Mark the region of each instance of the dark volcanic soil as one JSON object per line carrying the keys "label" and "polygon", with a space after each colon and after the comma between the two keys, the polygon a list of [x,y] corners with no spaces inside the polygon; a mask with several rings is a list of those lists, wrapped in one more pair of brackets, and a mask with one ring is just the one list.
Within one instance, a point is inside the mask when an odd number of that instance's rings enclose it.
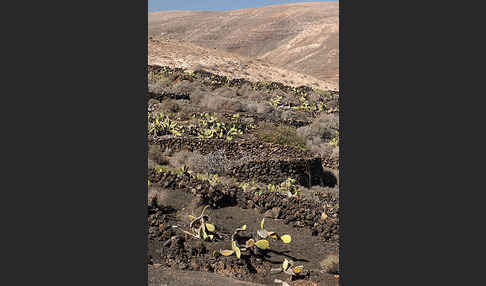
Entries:
{"label": "dark volcanic soil", "polygon": [[210,216],[210,222],[216,226],[217,234],[221,237],[212,242],[203,242],[170,227],[172,225],[178,225],[187,230],[189,222],[188,213],[198,214],[202,208],[197,208],[192,212],[191,206],[195,205],[194,200],[182,200],[187,197],[180,191],[166,191],[168,198],[167,202],[174,202],[173,209],[157,209],[151,208],[151,211],[159,216],[157,223],[148,222],[159,231],[154,231],[149,241],[149,255],[150,263],[179,270],[200,270],[215,272],[239,279],[258,283],[269,284],[276,278],[284,280],[289,276],[285,274],[270,275],[270,268],[279,268],[285,258],[293,260],[299,265],[303,265],[307,273],[305,279],[323,285],[334,285],[329,282],[336,280],[333,275],[322,273],[319,262],[331,254],[336,254],[338,250],[338,242],[329,242],[325,243],[317,236],[313,236],[310,228],[297,228],[290,224],[286,224],[284,219],[265,218],[265,228],[283,234],[290,234],[293,242],[286,244],[278,240],[270,240],[270,250],[260,257],[244,257],[239,261],[235,256],[215,258],[211,256],[214,250],[231,249],[230,237],[233,230],[246,224],[250,232],[258,230],[262,216],[258,209],[243,209],[238,206],[206,210],[206,214]]}
{"label": "dark volcanic soil", "polygon": [[243,281],[227,277],[213,273],[206,272],[184,271],[180,271],[169,269],[156,268],[149,264],[148,270],[149,276],[148,286],[162,286],[167,285],[176,286],[199,285],[204,286],[208,285],[219,286],[255,286],[262,285]]}
{"label": "dark volcanic soil", "polygon": [[[310,150],[301,150],[294,146],[260,142],[248,134],[244,134],[234,141],[221,139],[200,139],[192,134],[184,133],[178,136],[160,136],[155,133],[148,135],[150,148],[149,163],[148,249],[147,260],[149,267],[149,285],[277,285],[275,279],[285,280],[291,285],[338,285],[338,276],[334,273],[323,272],[320,262],[329,256],[338,254],[339,228],[339,198],[336,194],[338,181],[333,172],[323,170],[325,163],[322,156]],[[244,145],[246,154],[253,158],[240,167],[234,167],[229,174],[220,174],[217,180],[192,171],[172,164],[180,152],[188,152],[178,160],[189,166],[189,157],[199,150],[204,156],[225,148],[230,160],[240,160],[238,151]],[[265,230],[276,232],[280,235],[287,234],[293,238],[287,245],[279,239],[268,238],[270,246],[266,251],[256,249],[255,253],[243,252],[240,260],[235,255],[214,257],[213,252],[231,248],[231,236],[236,228],[247,225],[243,235],[254,236],[265,217]],[[183,231],[190,231],[190,215],[198,216],[205,206],[209,222],[216,227],[214,241],[203,241]],[[172,119],[181,124],[187,124],[180,118],[185,116],[183,109],[202,111],[191,99],[191,90],[184,96],[161,95],[156,93],[149,95],[148,99],[158,98],[161,106],[175,100],[182,108],[173,108]],[[300,275],[291,277],[285,273],[271,274],[271,269],[280,268],[285,258],[291,260],[304,269]],[[266,187],[268,182],[278,184],[288,176],[302,176],[301,180],[296,180],[294,192],[276,191]],[[302,96],[313,90],[302,87],[296,91],[275,83],[264,86],[284,93],[290,99],[294,96]],[[301,113],[308,125],[319,116],[319,112]],[[241,111],[241,118],[251,118],[251,112]],[[179,76],[166,79],[172,86]],[[252,179],[251,185],[244,186],[244,178]],[[155,113],[160,106],[148,111]],[[209,78],[215,78],[210,74],[204,74]],[[225,113],[224,107],[220,112]],[[301,168],[308,165],[308,169]]]}

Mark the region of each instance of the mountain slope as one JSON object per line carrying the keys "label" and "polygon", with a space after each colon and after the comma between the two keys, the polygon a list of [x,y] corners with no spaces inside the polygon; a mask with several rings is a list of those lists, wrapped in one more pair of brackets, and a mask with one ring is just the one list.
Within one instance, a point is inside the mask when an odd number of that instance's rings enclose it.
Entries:
{"label": "mountain slope", "polygon": [[155,38],[162,37],[191,43],[203,47],[263,60],[271,65],[307,74],[324,81],[330,81],[338,86],[339,64],[339,27],[338,23],[339,3],[335,2],[308,2],[279,5],[275,5],[256,8],[217,12],[197,11],[163,11],[149,14],[148,23],[149,35]]}
{"label": "mountain slope", "polygon": [[303,85],[324,90],[332,90],[337,91],[338,87],[336,83],[332,81],[321,80],[311,76],[282,68],[274,66],[263,60],[250,58],[212,49],[203,48],[190,43],[159,38],[155,39],[151,38],[148,42],[148,65],[154,65],[176,67],[191,70],[201,69],[232,78],[243,78],[252,81],[280,82],[292,86],[299,86]]}

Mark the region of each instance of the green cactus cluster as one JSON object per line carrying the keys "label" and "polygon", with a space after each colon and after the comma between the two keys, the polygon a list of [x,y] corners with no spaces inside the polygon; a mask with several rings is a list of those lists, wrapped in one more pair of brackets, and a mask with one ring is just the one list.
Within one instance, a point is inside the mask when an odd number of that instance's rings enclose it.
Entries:
{"label": "green cactus cluster", "polygon": [[[283,194],[287,194],[289,196],[295,196],[299,194],[298,186],[295,179],[289,177],[281,183],[276,185],[272,184],[268,184],[265,190],[265,185],[259,184],[253,177],[252,181],[246,182],[239,182],[233,178],[234,185],[240,188],[245,192],[252,191],[256,193],[261,195],[264,191],[273,192],[279,192]],[[157,174],[164,174],[169,173],[177,175],[177,177],[184,177],[188,176],[195,179],[200,181],[204,181],[208,182],[211,186],[215,186],[222,183],[222,181],[218,174],[210,175],[198,173],[194,172],[184,165],[179,168],[171,168],[163,166],[158,165],[153,168]]]}
{"label": "green cactus cluster", "polygon": [[339,136],[332,138],[329,142],[328,144],[335,147],[339,147]]}
{"label": "green cactus cluster", "polygon": [[148,112],[148,133],[157,136],[167,135],[171,134],[177,136],[182,136],[184,130],[183,126],[179,124],[168,116],[163,113],[160,113],[156,115],[152,115]]}
{"label": "green cactus cluster", "polygon": [[234,139],[237,135],[242,135],[252,129],[257,127],[253,124],[247,124],[242,122],[239,114],[233,114],[230,122],[224,122],[217,117],[215,113],[211,114],[206,112],[193,114],[193,118],[197,120],[191,123],[183,122],[179,122],[173,119],[168,114],[160,113],[155,115],[148,113],[148,133],[157,136],[168,135],[183,136],[181,135],[195,136],[208,139],[212,138],[217,139],[224,139],[230,141]]}
{"label": "green cactus cluster", "polygon": [[[295,106],[290,107],[292,108],[292,109],[297,111],[299,110],[311,112],[318,112],[325,111],[328,113],[338,112],[338,108],[328,108],[325,104],[325,103],[321,101],[316,103],[309,103],[308,99],[307,98],[307,94],[303,93],[297,93],[300,104]],[[286,106],[286,104],[282,101],[283,97],[279,95],[273,97],[267,102],[275,108]]]}
{"label": "green cactus cluster", "polygon": [[189,170],[189,168],[188,167],[184,165],[178,168],[171,168],[167,166],[164,166],[158,165],[154,167],[153,166],[154,171],[158,174],[166,174],[168,173],[173,174],[180,178],[181,177],[188,176],[192,176],[193,172],[194,171]]}
{"label": "green cactus cluster", "polygon": [[254,236],[242,241],[243,236],[240,235],[241,232],[247,231],[247,225],[243,225],[242,227],[236,229],[233,234],[231,238],[232,246],[232,250],[222,250],[213,252],[213,256],[217,257],[221,255],[226,256],[232,256],[234,253],[239,260],[241,257],[242,253],[245,253],[249,255],[257,253],[257,249],[264,250],[268,249],[270,247],[269,242],[266,238],[281,239],[285,243],[291,243],[291,236],[287,234],[280,236],[276,232],[268,231],[263,228],[264,222],[263,218],[261,222],[261,227]]}
{"label": "green cactus cluster", "polygon": [[213,240],[215,236],[215,232],[216,228],[214,224],[208,223],[209,218],[206,214],[205,216],[204,213],[208,206],[205,206],[202,211],[200,216],[196,217],[191,215],[188,216],[191,220],[190,226],[189,226],[195,236],[203,240]]}
{"label": "green cactus cluster", "polygon": [[240,187],[244,192],[246,192],[250,190],[253,191],[255,191],[260,188],[256,182],[255,178],[253,178],[251,182],[247,182],[241,183],[235,180],[234,182],[236,186]]}
{"label": "green cactus cluster", "polygon": [[296,184],[296,180],[290,177],[289,176],[286,180],[279,185],[269,184],[267,186],[267,191],[272,192],[278,192],[286,194],[290,196],[292,196],[298,194],[298,188]]}
{"label": "green cactus cluster", "polygon": [[193,117],[197,119],[197,124],[190,124],[187,128],[188,134],[196,136],[200,138],[210,138],[225,139],[229,141],[233,140],[234,137],[238,135],[242,135],[249,130],[255,128],[255,126],[250,124],[244,124],[241,122],[239,114],[235,114],[233,115],[230,123],[226,123],[222,121],[217,117],[215,113],[211,114],[206,112],[199,114],[194,114]]}
{"label": "green cactus cluster", "polygon": [[278,95],[274,97],[270,100],[270,104],[276,108],[280,106],[281,106],[281,102],[282,96],[278,96]]}

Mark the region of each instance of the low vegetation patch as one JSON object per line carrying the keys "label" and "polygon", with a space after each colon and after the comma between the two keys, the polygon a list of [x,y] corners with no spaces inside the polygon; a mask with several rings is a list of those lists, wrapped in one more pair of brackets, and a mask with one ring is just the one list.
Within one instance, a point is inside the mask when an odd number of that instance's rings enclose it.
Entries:
{"label": "low vegetation patch", "polygon": [[178,137],[185,135],[208,139],[224,139],[230,141],[237,137],[242,135],[252,129],[257,127],[253,124],[244,122],[240,119],[240,115],[237,113],[232,115],[231,120],[223,120],[215,113],[211,114],[206,112],[204,113],[193,113],[191,120],[182,120],[179,118],[174,118],[162,112],[154,114],[152,113],[148,113],[148,135],[157,136],[169,135],[180,136]]}
{"label": "low vegetation patch", "polygon": [[268,123],[262,123],[257,130],[256,135],[261,141],[282,145],[294,146],[302,149],[306,149],[306,142],[305,138],[297,134],[296,129],[291,126],[280,125],[276,126],[272,124]]}
{"label": "low vegetation patch", "polygon": [[296,180],[294,179],[289,177],[283,182],[279,185],[268,184],[267,189],[270,192],[279,192],[285,194],[289,197],[291,197],[299,194],[298,185],[297,187]]}

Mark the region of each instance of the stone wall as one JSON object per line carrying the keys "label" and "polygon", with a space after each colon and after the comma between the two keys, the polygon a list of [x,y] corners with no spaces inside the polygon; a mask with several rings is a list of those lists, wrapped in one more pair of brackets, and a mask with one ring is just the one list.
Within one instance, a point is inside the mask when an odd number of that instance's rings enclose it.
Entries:
{"label": "stone wall", "polygon": [[225,150],[226,156],[230,159],[239,159],[241,156],[241,152],[245,152],[247,155],[254,156],[258,156],[262,160],[266,160],[280,158],[285,159],[300,158],[304,158],[308,159],[317,157],[313,153],[290,146],[281,145],[256,141],[233,140],[229,141],[222,139],[205,139],[194,137],[184,137],[162,136],[154,139],[149,143],[160,145],[163,149],[182,150],[197,151],[204,155],[221,150]]}
{"label": "stone wall", "polygon": [[295,159],[285,160],[281,159],[260,161],[252,161],[242,165],[234,167],[230,170],[231,175],[241,181],[248,181],[254,178],[258,181],[269,184],[278,184],[284,181],[289,177],[296,179],[297,183],[305,187],[316,185],[333,187],[337,182],[334,176],[330,173],[325,171],[322,167],[322,163],[320,158],[316,157],[317,158],[303,159]]}
{"label": "stone wall", "polygon": [[237,160],[241,159],[243,151],[248,160],[241,160],[241,163],[229,169],[229,173],[240,181],[256,180],[265,183],[278,184],[290,177],[296,179],[299,184],[306,187],[314,185],[329,186],[333,187],[337,182],[333,174],[324,170],[322,166],[322,160],[311,153],[294,147],[254,141],[228,141],[220,139],[207,139],[183,137],[173,137],[167,136],[158,138],[150,143],[160,145],[163,150],[169,149],[175,152],[182,150],[186,150],[192,152],[197,151],[204,155],[220,150],[224,150],[227,158],[231,160]]}

